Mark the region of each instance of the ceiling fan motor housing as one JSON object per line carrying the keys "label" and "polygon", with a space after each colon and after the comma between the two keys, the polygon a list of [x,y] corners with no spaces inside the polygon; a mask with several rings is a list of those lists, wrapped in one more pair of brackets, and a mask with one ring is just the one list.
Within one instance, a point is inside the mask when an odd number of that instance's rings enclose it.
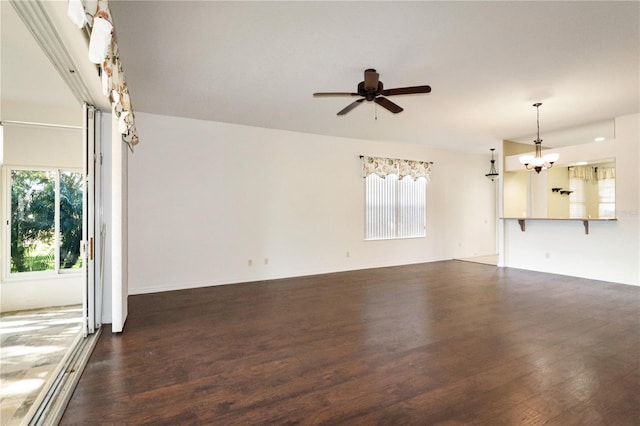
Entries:
{"label": "ceiling fan motor housing", "polygon": [[358,88],[357,90],[358,94],[366,98],[367,101],[373,101],[376,96],[383,90],[383,83],[379,80],[377,84],[377,88],[374,89],[370,88],[366,88],[364,80],[358,84]]}

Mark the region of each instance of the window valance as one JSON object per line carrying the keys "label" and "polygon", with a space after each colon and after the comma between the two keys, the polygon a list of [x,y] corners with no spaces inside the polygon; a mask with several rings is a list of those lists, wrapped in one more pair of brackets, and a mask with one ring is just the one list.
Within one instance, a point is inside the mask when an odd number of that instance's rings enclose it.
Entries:
{"label": "window valance", "polygon": [[118,120],[118,129],[122,136],[123,142],[127,143],[131,150],[139,141],[134,115],[124,74],[119,56],[117,43],[113,36],[114,28],[111,15],[108,6],[108,0],[68,0],[68,17],[80,28],[88,28],[90,32],[89,51],[88,55],[90,62],[100,65],[101,69],[103,94],[109,98],[112,105],[115,116]]}
{"label": "window valance", "polygon": [[581,179],[587,181],[594,181],[599,180],[610,179],[615,178],[615,167],[603,167],[581,166],[573,166],[569,168],[569,174],[570,178]]}
{"label": "window valance", "polygon": [[574,166],[569,168],[569,174],[570,178],[580,179],[587,181],[594,181],[596,177],[595,175],[594,168],[589,166]]}
{"label": "window valance", "polygon": [[596,167],[595,170],[597,179],[599,180],[610,179],[614,179],[615,177],[615,167]]}
{"label": "window valance", "polygon": [[400,180],[407,176],[414,180],[423,177],[428,181],[430,180],[431,166],[432,162],[398,159],[394,159],[382,157],[377,157],[361,156],[362,164],[362,176],[366,178],[369,174],[375,174],[384,179],[388,175],[393,174],[397,175]]}

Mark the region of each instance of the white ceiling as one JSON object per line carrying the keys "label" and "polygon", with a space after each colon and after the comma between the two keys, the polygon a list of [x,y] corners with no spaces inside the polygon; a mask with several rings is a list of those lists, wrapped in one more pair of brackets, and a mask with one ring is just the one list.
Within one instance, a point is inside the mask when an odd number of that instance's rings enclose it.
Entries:
{"label": "white ceiling", "polygon": [[[76,99],[26,27],[9,2],[0,0],[0,36],[1,98],[5,108],[12,103],[35,105],[47,105],[66,108],[75,107],[80,117],[80,102]],[[11,116],[11,110],[4,114]]]}
{"label": "white ceiling", "polygon": [[[535,101],[541,101],[541,131],[572,127],[639,111],[639,2],[233,2],[129,1],[111,3],[122,57],[135,108],[140,111],[337,136],[421,143],[432,146],[475,151],[495,146],[497,140],[535,133]],[[341,118],[335,114],[352,100],[348,98],[312,98],[313,91],[353,91],[368,67],[377,68],[386,88],[430,84],[433,93],[392,98],[406,110],[396,116],[378,107],[376,122],[374,103],[366,103]]]}
{"label": "white ceiling", "polygon": [[[535,101],[541,101],[541,133],[574,127],[640,111],[640,2],[319,2],[111,1],[110,5],[129,88],[137,111],[328,135],[425,144],[434,147],[481,152],[496,145],[499,140],[535,134]],[[392,97],[405,111],[396,116],[379,107],[368,101],[341,118],[335,114],[353,100],[348,98],[312,98],[313,91],[354,91],[366,68],[376,68],[386,88],[430,84],[431,94]]]}

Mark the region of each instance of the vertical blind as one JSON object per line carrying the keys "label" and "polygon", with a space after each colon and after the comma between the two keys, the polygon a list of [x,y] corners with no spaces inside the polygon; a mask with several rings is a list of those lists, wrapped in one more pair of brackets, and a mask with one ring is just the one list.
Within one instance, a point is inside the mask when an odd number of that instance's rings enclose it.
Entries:
{"label": "vertical blind", "polygon": [[383,179],[374,174],[365,177],[366,195],[366,232],[365,239],[384,239],[421,237],[425,236],[426,212],[426,178],[420,178],[415,181],[408,179],[399,180],[397,175],[389,175]]}

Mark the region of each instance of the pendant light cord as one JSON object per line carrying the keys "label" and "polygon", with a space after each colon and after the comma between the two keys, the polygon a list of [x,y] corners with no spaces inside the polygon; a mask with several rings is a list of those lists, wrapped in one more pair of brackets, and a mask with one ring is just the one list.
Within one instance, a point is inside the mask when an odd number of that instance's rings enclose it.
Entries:
{"label": "pendant light cord", "polygon": [[540,141],[539,130],[539,108],[540,104],[536,105],[537,111],[537,141]]}

